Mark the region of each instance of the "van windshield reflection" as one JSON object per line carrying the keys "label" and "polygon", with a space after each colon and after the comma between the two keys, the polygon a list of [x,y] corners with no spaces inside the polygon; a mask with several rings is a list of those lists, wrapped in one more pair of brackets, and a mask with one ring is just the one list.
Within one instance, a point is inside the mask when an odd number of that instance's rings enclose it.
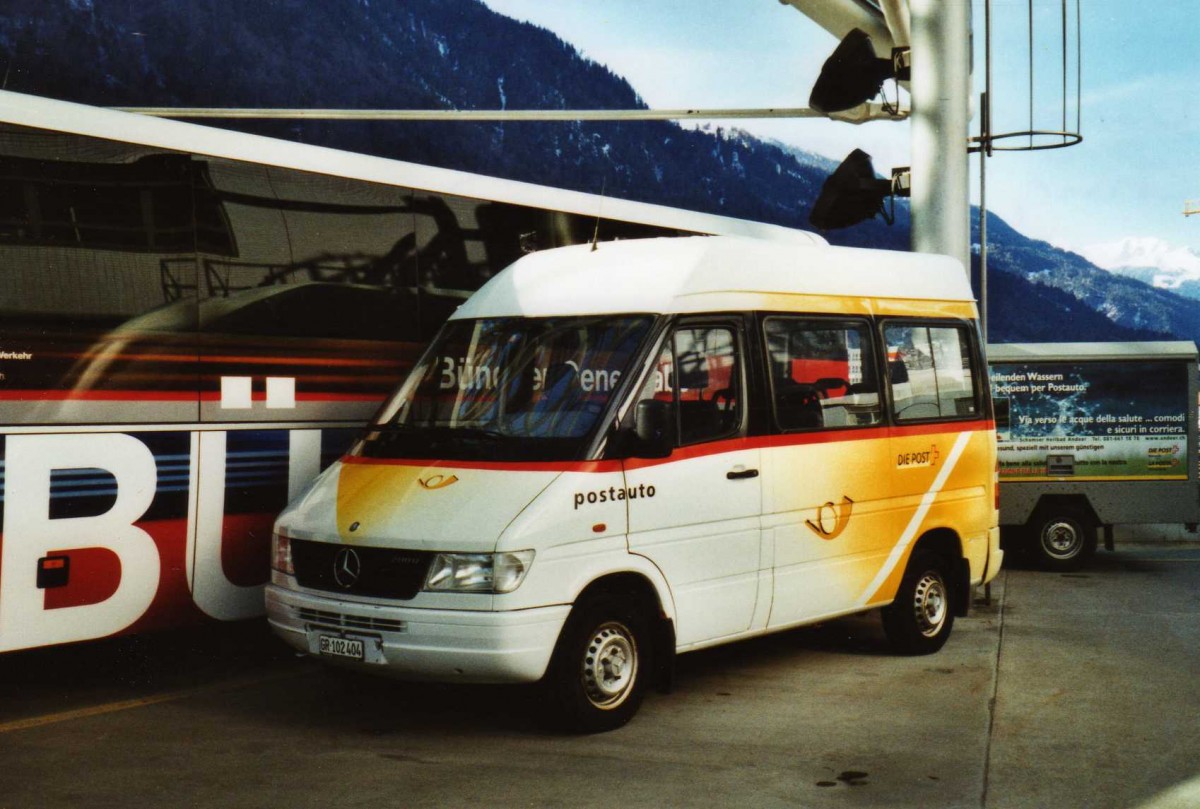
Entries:
{"label": "van windshield reflection", "polygon": [[369,430],[358,451],[366,457],[501,460],[580,460],[654,319],[646,314],[596,317],[496,318],[448,322],[424,357]]}

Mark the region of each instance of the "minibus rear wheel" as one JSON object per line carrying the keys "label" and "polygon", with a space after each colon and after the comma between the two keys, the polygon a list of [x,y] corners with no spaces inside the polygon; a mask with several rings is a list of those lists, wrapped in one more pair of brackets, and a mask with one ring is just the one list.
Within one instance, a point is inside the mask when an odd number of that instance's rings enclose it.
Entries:
{"label": "minibus rear wheel", "polygon": [[639,708],[653,670],[652,634],[639,600],[628,595],[601,593],[577,603],[569,617],[560,638],[544,683],[555,714],[552,719],[566,729],[586,733],[604,732],[621,727],[633,717]]}
{"label": "minibus rear wheel", "polygon": [[950,566],[941,555],[919,550],[911,557],[893,603],[882,610],[883,625],[886,637],[893,648],[902,654],[921,655],[936,652],[944,645],[950,634],[954,621],[953,596],[951,589]]}

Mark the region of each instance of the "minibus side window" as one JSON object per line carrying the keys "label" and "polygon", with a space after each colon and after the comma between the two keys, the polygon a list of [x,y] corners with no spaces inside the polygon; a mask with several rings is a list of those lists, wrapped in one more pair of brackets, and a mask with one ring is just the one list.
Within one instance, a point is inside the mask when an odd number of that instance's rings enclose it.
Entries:
{"label": "minibus side window", "polygon": [[741,426],[743,410],[741,372],[734,330],[730,327],[697,326],[678,329],[666,343],[638,395],[637,400],[656,399],[673,403],[676,417],[678,442],[680,446],[709,441],[735,434]]}
{"label": "minibus side window", "polygon": [[937,326],[924,324],[885,326],[884,333],[887,346],[893,413],[898,422],[928,419],[952,419],[976,416],[978,412],[968,330],[962,326]]}
{"label": "minibus side window", "polygon": [[832,429],[877,424],[881,421],[880,397],[870,331],[866,323],[831,321],[782,316],[767,317],[764,323],[774,409],[778,427],[784,430]]}

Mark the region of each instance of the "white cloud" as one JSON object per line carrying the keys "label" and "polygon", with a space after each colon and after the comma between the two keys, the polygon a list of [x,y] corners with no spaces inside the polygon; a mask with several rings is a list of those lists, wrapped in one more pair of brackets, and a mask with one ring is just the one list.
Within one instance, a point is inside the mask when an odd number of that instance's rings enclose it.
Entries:
{"label": "white cloud", "polygon": [[1141,269],[1155,269],[1168,274],[1200,279],[1200,253],[1186,247],[1176,246],[1156,237],[1127,237],[1120,240],[1090,245],[1077,251],[1091,262],[1104,269],[1112,270],[1132,268]]}

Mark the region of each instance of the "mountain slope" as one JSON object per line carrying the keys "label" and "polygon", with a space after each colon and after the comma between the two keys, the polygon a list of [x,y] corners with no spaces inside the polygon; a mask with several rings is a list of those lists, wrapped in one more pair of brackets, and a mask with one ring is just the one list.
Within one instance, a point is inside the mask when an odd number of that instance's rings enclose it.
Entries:
{"label": "mountain slope", "polygon": [[[7,89],[103,105],[397,108],[637,108],[645,105],[630,85],[546,30],[498,15],[476,0],[264,0],[254,3],[193,0],[8,0],[0,12],[0,49]],[[823,158],[752,138],[736,130],[696,131],[665,122],[464,124],[454,123],[240,122],[228,124],[250,131],[487,174],[796,227],[807,227],[808,213],[832,165]],[[1073,339],[1139,339],[1166,334],[1200,338],[1200,305],[1101,271],[1080,258],[1026,238],[994,216],[989,222],[992,340]],[[908,250],[909,209],[900,202],[893,228],[878,220],[826,235],[833,243]]]}
{"label": "mountain slope", "polygon": [[[989,215],[989,265],[992,279],[999,273],[1013,274],[1031,285],[1064,293],[1076,300],[1074,311],[1063,313],[1070,316],[1058,321],[1056,328],[1060,335],[1067,330],[1070,340],[1105,339],[1161,339],[1168,338],[1197,339],[1200,335],[1200,303],[1180,297],[1168,290],[1155,288],[1136,280],[1115,275],[1097,267],[1079,255],[1021,235],[997,217]],[[1093,319],[1081,317],[1081,310],[1091,310],[1115,326],[1143,336],[1136,338],[1099,335],[1089,338],[1081,336],[1091,330]],[[1032,322],[1018,327],[1026,334],[1037,328]]]}

